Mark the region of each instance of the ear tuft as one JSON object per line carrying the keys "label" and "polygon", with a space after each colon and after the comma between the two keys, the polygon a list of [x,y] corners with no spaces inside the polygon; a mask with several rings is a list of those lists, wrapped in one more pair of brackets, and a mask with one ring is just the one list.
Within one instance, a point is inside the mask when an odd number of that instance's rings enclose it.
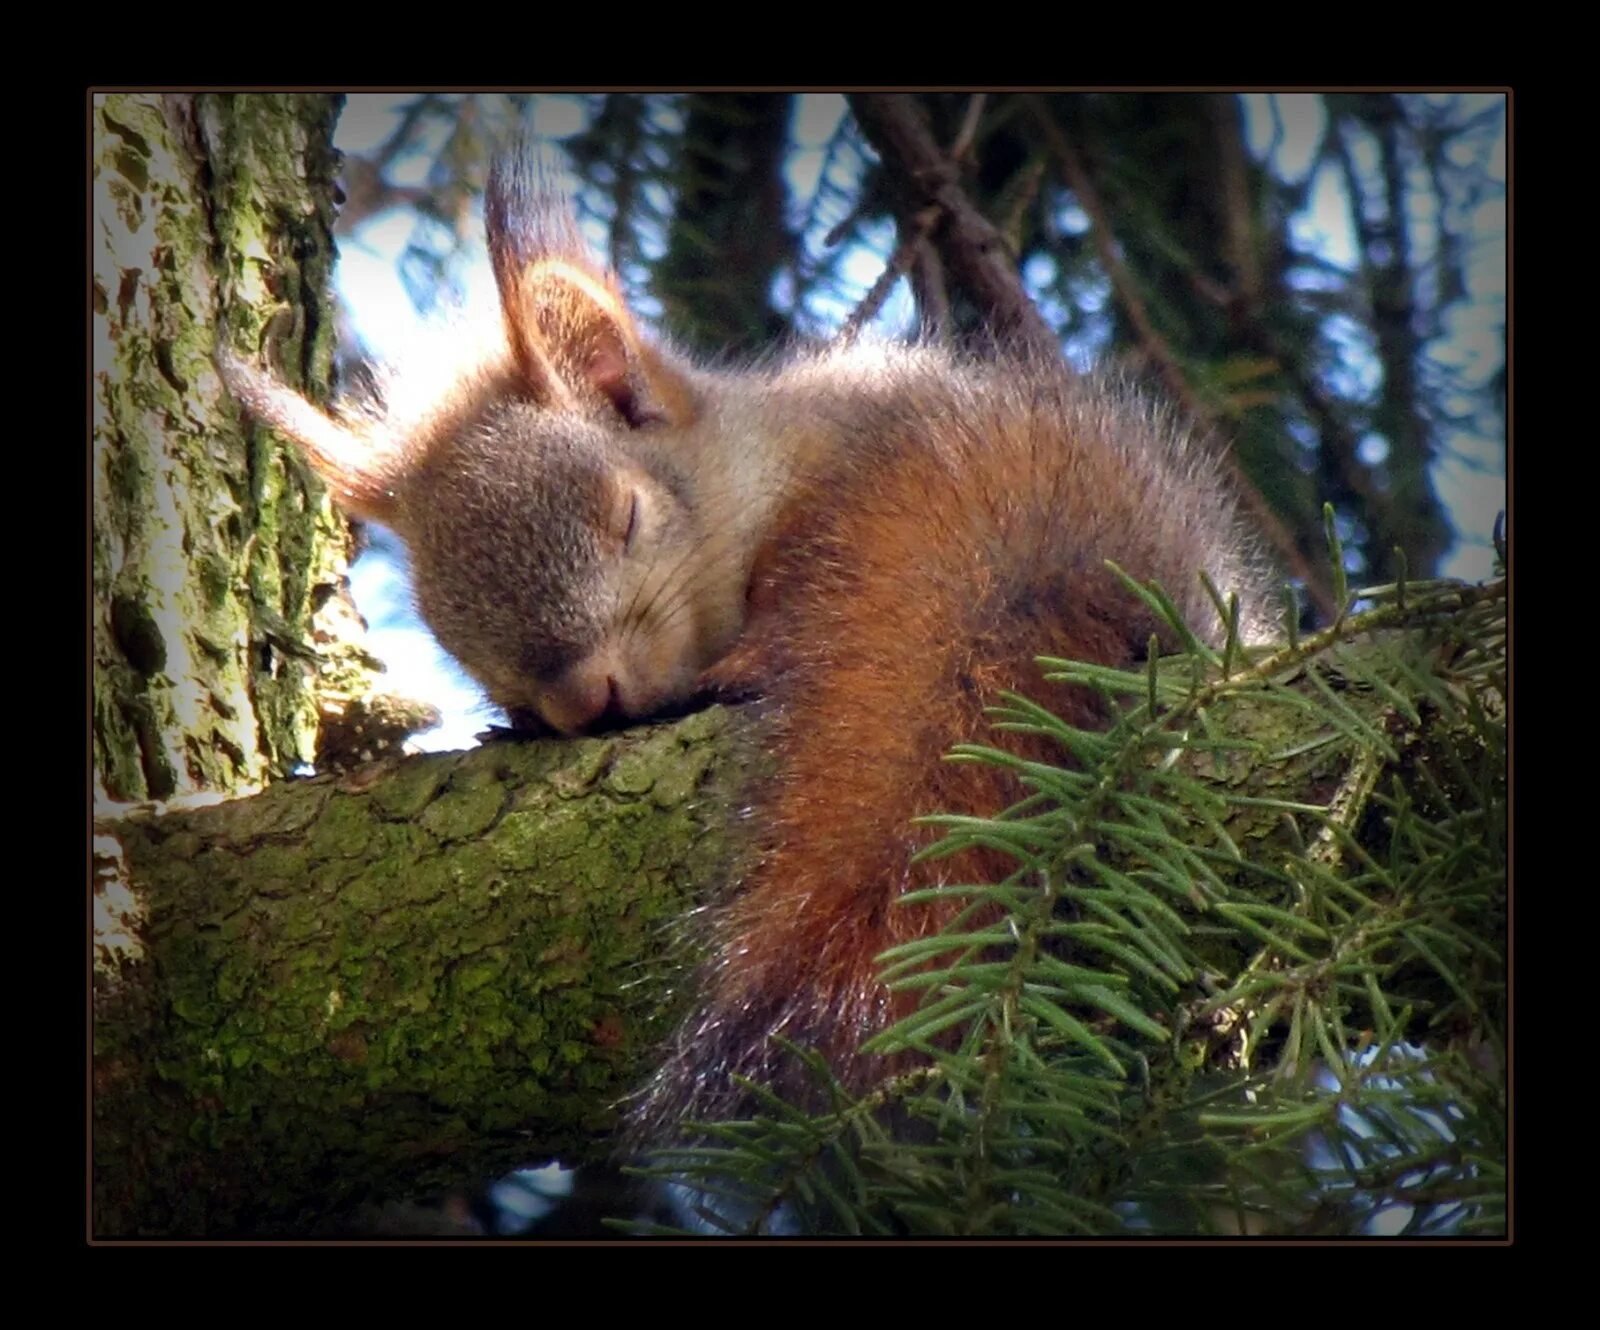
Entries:
{"label": "ear tuft", "polygon": [[508,338],[529,398],[545,407],[614,412],[630,427],[683,414],[691,397],[687,386],[645,343],[611,276],[588,256],[569,209],[551,190],[547,177],[524,154],[499,158],[491,170],[485,198],[486,233]]}
{"label": "ear tuft", "polygon": [[394,499],[386,456],[370,438],[361,437],[343,424],[336,422],[298,393],[280,384],[273,377],[237,358],[227,347],[218,344],[213,357],[225,386],[242,407],[258,420],[294,441],[303,455],[347,513],[361,519],[393,523]]}

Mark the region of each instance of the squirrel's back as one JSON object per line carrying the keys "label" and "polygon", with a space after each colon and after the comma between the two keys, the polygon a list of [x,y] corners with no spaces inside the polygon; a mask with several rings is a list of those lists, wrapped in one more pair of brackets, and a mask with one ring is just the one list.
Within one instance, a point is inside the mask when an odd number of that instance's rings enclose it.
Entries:
{"label": "squirrel's back", "polygon": [[912,821],[926,813],[996,814],[1026,793],[1004,768],[941,760],[955,743],[983,742],[1056,763],[1061,752],[987,728],[983,712],[1006,690],[1021,691],[1077,726],[1099,723],[1098,702],[1083,690],[1045,683],[1033,659],[1042,654],[1120,666],[1143,658],[1152,635],[1174,648],[1169,629],[1105,566],[1110,558],[1136,579],[1160,581],[1198,632],[1223,633],[1198,571],[1239,594],[1245,639],[1267,632],[1266,580],[1236,514],[1215,453],[1170,414],[1119,382],[1075,377],[1064,365],[1010,354],[968,359],[934,350],[853,347],[812,357],[772,376],[765,410],[810,423],[812,464],[796,478],[756,559],[751,598],[757,610],[733,654],[712,671],[725,682],[752,684],[769,699],[766,739],[775,760],[753,803],[753,845],[739,889],[713,917],[714,949],[699,1003],[639,1111],[650,1127],[726,1112],[737,1102],[732,1075],[767,1081],[804,1098],[807,1083],[771,1035],[824,1051],[843,1082],[859,1089],[872,1069],[854,1050],[864,1038],[908,1011],[876,981],[876,955],[948,923],[958,906],[897,905],[905,891],[947,883],[997,881],[1016,866],[999,854],[973,853],[912,863],[937,833]]}

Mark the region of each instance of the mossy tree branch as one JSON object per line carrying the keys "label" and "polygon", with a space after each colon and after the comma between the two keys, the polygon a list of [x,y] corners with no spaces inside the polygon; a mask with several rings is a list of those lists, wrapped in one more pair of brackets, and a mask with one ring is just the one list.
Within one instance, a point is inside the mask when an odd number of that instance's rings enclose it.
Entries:
{"label": "mossy tree branch", "polygon": [[595,1157],[672,1010],[673,977],[685,964],[673,927],[726,860],[726,711],[714,708],[675,724],[576,742],[494,743],[465,753],[416,757],[343,777],[282,784],[253,799],[101,824],[96,934],[94,1148],[97,1233],[116,1235],[290,1230],[366,1198],[402,1194],[549,1159]]}

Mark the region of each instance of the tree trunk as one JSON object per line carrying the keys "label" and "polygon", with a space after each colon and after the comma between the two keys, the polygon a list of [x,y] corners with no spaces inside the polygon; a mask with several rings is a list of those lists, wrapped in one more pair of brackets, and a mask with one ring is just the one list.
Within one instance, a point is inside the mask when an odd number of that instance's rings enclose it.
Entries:
{"label": "tree trunk", "polygon": [[339,99],[325,97],[105,95],[94,108],[93,463],[92,577],[94,754],[99,794],[116,801],[253,790],[313,757],[318,721],[317,655],[340,658],[322,677],[360,691],[354,677],[372,667],[346,646],[356,621],[341,590],[349,534],[296,461],[266,432],[243,426],[212,365],[217,330],[269,316],[276,357],[296,381],[326,390],[332,338],[325,291],[334,256],[331,236],[336,160],[330,139]]}

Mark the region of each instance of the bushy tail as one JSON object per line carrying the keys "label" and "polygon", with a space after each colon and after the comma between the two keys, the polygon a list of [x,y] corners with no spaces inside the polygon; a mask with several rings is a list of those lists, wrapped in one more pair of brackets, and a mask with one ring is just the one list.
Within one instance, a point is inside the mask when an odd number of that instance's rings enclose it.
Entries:
{"label": "bushy tail", "polygon": [[[815,1100],[815,1087],[772,1035],[819,1050],[849,1090],[862,1090],[887,1068],[858,1044],[914,1009],[918,992],[891,993],[877,978],[879,953],[947,926],[966,903],[959,899],[905,905],[900,898],[920,887],[999,882],[1018,866],[1001,852],[974,850],[913,863],[936,833],[912,819],[936,812],[992,817],[1027,793],[1008,768],[942,759],[956,743],[990,743],[1032,760],[1060,763],[1068,756],[1039,738],[996,733],[983,712],[1005,690],[1025,693],[1075,727],[1103,725],[1102,701],[1092,691],[1044,681],[1034,659],[1042,654],[1123,667],[1143,657],[1153,634],[1175,644],[1151,610],[1105,566],[1113,558],[1137,578],[1158,578],[1185,605],[1202,603],[1196,572],[1206,566],[1225,577],[1244,567],[1231,502],[1211,468],[1139,404],[1072,383],[1059,368],[1020,366],[1014,372],[952,373],[911,386],[895,410],[875,409],[853,452],[796,499],[755,598],[778,607],[752,627],[752,656],[771,662],[769,741],[776,773],[757,791],[751,818],[757,837],[743,882],[713,920],[713,953],[699,1002],[639,1111],[646,1136],[661,1136],[687,1118],[716,1118],[741,1109],[736,1075],[765,1082],[792,1098]],[[1237,587],[1249,607],[1261,599],[1254,583]]]}

